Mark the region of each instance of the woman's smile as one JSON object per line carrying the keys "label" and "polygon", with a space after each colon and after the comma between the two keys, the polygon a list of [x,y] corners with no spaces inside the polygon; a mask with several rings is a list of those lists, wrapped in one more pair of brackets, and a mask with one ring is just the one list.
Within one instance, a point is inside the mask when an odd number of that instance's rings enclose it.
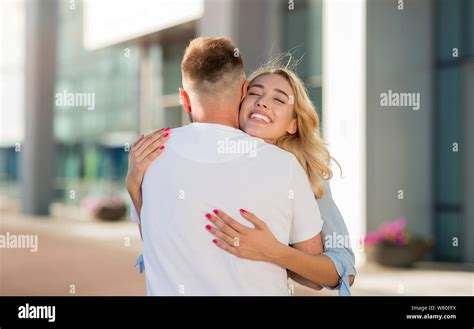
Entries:
{"label": "woman's smile", "polygon": [[267,114],[262,111],[258,110],[253,110],[252,112],[251,110],[249,117],[250,121],[258,124],[262,124],[267,125],[272,124],[273,120]]}

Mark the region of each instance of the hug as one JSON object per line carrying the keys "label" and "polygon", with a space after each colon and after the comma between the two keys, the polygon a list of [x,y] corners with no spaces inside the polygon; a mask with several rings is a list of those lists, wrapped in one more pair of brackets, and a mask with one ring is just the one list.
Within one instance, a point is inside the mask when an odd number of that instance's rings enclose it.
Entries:
{"label": "hug", "polygon": [[[340,245],[324,244],[325,236],[349,237],[345,222],[332,198],[329,183],[333,175],[331,165],[334,161],[321,137],[319,117],[301,79],[286,66],[273,62],[261,67],[247,77],[242,57],[233,41],[224,37],[200,37],[191,41],[184,54],[181,65],[182,83],[180,90],[180,103],[191,119],[190,124],[174,129],[164,128],[139,138],[131,148],[126,186],[132,200],[132,219],[138,223],[143,242],[143,254],[138,262],[146,277],[147,294],[153,296],[289,296],[288,278],[313,289],[338,289],[341,296],[348,296],[356,274],[354,254],[349,244]],[[223,143],[249,146],[241,148],[217,147]]]}

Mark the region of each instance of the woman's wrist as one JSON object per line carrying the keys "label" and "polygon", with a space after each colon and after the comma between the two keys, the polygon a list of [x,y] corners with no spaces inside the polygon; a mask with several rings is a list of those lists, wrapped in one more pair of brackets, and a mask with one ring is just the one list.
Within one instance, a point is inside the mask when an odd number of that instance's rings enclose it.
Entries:
{"label": "woman's wrist", "polygon": [[268,256],[268,261],[283,268],[286,268],[286,265],[287,261],[286,261],[291,255],[292,248],[291,247],[280,242],[278,242],[278,244],[273,248]]}
{"label": "woman's wrist", "polygon": [[128,179],[126,181],[126,188],[130,195],[135,194],[135,195],[141,193],[141,186],[132,182]]}

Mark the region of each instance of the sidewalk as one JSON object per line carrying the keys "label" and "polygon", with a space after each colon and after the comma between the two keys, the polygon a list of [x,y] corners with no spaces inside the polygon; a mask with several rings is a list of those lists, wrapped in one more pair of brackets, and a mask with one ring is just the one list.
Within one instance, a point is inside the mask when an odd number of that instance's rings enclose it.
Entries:
{"label": "sidewalk", "polygon": [[38,251],[32,252],[28,249],[0,249],[0,295],[24,295],[28,296],[39,295],[57,296],[80,295],[146,295],[144,275],[140,274],[138,268],[133,267],[135,260],[141,251],[141,243],[136,223],[128,221],[117,223],[85,222],[62,220],[55,218],[33,218],[17,215],[1,214],[0,234],[38,234]]}
{"label": "sidewalk", "polygon": [[[93,221],[80,221],[67,219],[31,217],[15,214],[1,213],[0,234],[38,234],[38,252],[32,252],[27,249],[0,249],[0,295],[116,295],[132,295],[141,296],[146,295],[144,274],[139,274],[138,268],[133,268],[135,260],[141,251],[141,242],[136,224],[130,221],[112,223]],[[462,295],[474,296],[474,272],[413,269],[393,269],[374,266],[366,266],[358,270],[358,275],[352,290],[354,296]],[[337,295],[336,291],[315,291],[293,283],[295,296],[318,296]],[[75,294],[71,293],[71,287],[75,288]]]}

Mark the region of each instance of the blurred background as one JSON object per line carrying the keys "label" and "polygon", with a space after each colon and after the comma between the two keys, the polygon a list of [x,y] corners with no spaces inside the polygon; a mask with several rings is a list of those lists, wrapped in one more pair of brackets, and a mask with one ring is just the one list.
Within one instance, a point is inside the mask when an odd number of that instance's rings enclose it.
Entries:
{"label": "blurred background", "polygon": [[[142,246],[136,225],[128,219],[128,197],[124,186],[129,148],[139,134],[189,123],[180,106],[177,92],[181,84],[180,62],[186,45],[196,36],[229,36],[237,43],[249,73],[278,53],[290,51],[300,62],[295,71],[305,82],[322,121],[322,135],[342,168],[331,182],[333,196],[347,223],[359,271],[353,290],[354,295],[474,295],[474,53],[474,0],[115,0],[0,0],[0,80],[0,235],[37,235],[38,251],[9,246],[0,247],[0,295],[146,295],[144,276],[133,266]],[[419,97],[419,104],[383,104],[382,97],[399,93]],[[331,291],[315,292],[295,284],[295,294],[334,295]]]}

